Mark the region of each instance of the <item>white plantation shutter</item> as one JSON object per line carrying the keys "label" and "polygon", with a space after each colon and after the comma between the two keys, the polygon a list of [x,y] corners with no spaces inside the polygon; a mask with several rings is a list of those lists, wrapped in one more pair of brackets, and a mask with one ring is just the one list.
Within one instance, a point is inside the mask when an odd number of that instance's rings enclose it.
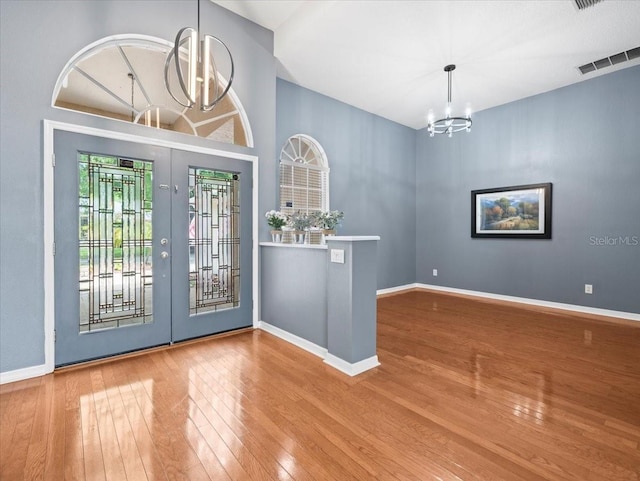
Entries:
{"label": "white plantation shutter", "polygon": [[280,163],[280,210],[288,214],[298,211],[306,213],[328,209],[328,199],[326,194],[328,190],[328,172],[315,169],[309,166],[303,165],[296,165],[285,161]]}
{"label": "white plantation shutter", "polygon": [[280,159],[280,210],[288,214],[298,211],[309,213],[329,209],[329,168],[325,153],[319,143],[309,136],[299,134],[288,139],[282,149]]}

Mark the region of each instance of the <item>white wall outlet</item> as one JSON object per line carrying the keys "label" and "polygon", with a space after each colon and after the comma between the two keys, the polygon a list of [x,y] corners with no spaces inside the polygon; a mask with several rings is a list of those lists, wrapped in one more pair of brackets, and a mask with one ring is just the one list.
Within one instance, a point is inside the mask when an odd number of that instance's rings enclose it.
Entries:
{"label": "white wall outlet", "polygon": [[593,286],[590,284],[585,284],[585,293],[588,294],[592,294],[593,292]]}
{"label": "white wall outlet", "polygon": [[339,263],[344,264],[344,250],[342,249],[331,249],[330,255],[330,259],[332,263]]}
{"label": "white wall outlet", "polygon": [[438,271],[437,269],[433,269],[433,275],[434,277],[438,275]]}

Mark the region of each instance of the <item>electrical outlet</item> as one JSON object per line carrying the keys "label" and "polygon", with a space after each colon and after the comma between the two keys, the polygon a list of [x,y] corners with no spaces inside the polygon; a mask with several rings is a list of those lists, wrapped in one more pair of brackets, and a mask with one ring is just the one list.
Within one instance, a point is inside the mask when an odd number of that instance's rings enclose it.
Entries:
{"label": "electrical outlet", "polygon": [[585,284],[585,293],[588,294],[592,294],[593,292],[593,286],[590,284]]}
{"label": "electrical outlet", "polygon": [[433,274],[434,278],[436,276],[438,276],[438,271],[437,269],[433,269]]}

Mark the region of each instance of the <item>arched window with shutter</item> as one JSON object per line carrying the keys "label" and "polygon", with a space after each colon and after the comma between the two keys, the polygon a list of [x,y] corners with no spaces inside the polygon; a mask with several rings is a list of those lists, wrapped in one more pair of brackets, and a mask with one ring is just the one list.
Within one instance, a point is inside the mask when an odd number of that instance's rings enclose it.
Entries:
{"label": "arched window with shutter", "polygon": [[[281,150],[280,157],[280,211],[289,214],[300,211],[308,214],[319,211],[329,211],[329,169],[327,157],[323,148],[314,138],[304,134],[297,134],[288,138]],[[311,235],[311,243],[319,243],[319,236]]]}
{"label": "arched window with shutter", "polygon": [[297,134],[287,140],[281,150],[280,159],[280,210],[288,214],[299,211],[306,213],[310,213],[329,209],[329,168],[326,155],[321,145],[309,135]]}

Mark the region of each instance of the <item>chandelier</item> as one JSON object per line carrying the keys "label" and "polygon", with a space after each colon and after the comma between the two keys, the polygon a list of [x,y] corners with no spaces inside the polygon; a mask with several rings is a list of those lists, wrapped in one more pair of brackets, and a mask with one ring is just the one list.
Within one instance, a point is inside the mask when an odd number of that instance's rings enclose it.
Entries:
{"label": "chandelier", "polygon": [[432,118],[432,114],[429,116],[427,128],[432,138],[436,134],[448,134],[449,137],[452,137],[453,133],[465,130],[470,133],[472,122],[469,111],[466,113],[466,117],[451,117],[451,107],[452,73],[456,67],[453,63],[444,67],[444,71],[448,73],[448,97],[446,113],[446,117],[435,121]]}
{"label": "chandelier", "polygon": [[[197,19],[197,29],[186,27],[180,29],[175,39],[174,46],[167,56],[164,71],[164,78],[166,89],[174,100],[185,108],[192,108],[197,105],[201,111],[211,111],[228,92],[232,84],[234,73],[234,64],[232,56],[227,46],[219,39],[213,36],[200,34],[200,0],[198,0]],[[213,48],[215,44],[221,45],[229,56],[231,72],[227,83],[224,88],[219,78],[216,65],[213,55]],[[175,94],[169,81],[169,70],[173,60],[178,86],[185,99],[180,100],[180,94]],[[180,60],[180,51],[186,53],[187,66],[183,69]]]}

